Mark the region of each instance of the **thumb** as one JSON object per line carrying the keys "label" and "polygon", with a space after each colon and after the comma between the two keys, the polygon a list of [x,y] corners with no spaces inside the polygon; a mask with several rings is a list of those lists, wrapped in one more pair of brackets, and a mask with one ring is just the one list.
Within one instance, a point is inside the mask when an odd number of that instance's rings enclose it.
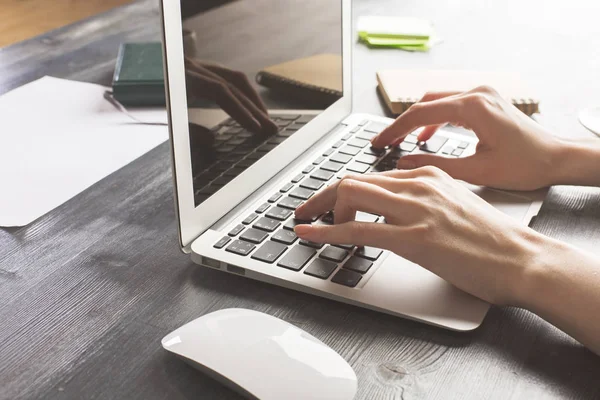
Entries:
{"label": "thumb", "polygon": [[407,155],[403,157],[398,161],[397,166],[398,169],[413,169],[426,166],[432,166],[437,167],[456,179],[467,180],[470,172],[475,172],[476,168],[474,156],[471,156],[463,158],[448,158],[436,155],[422,154],[417,154],[415,155]]}

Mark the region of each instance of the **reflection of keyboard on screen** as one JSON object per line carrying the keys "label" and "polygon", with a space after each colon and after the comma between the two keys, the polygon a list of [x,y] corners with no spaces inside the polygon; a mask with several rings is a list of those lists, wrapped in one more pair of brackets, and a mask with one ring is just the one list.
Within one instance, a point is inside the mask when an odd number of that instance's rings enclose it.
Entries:
{"label": "reflection of keyboard on screen", "polygon": [[201,171],[198,175],[194,177],[195,201],[196,206],[205,200],[281,143],[315,117],[315,115],[302,115],[291,114],[287,115],[275,115],[270,117],[279,128],[279,132],[271,137],[266,137],[253,134],[241,127],[236,121],[230,119],[212,129],[215,134],[215,142],[214,147],[216,158],[210,167]]}
{"label": "reflection of keyboard on screen", "polygon": [[[301,223],[334,224],[331,211],[312,221],[300,221],[293,218],[294,210],[323,187],[348,174],[361,174],[394,169],[399,158],[410,153],[437,153],[446,157],[460,157],[470,143],[447,138],[440,134],[433,137],[426,143],[418,143],[416,135],[412,134],[406,137],[403,143],[393,149],[375,149],[370,146],[370,140],[387,126],[381,123],[365,120],[346,134],[333,140],[331,146],[325,149],[322,154],[247,216],[216,243],[213,247],[271,264],[275,263],[279,267],[301,272],[317,279],[328,280],[332,275],[331,282],[354,288],[384,252],[373,247],[358,247],[351,245],[328,245],[299,240],[293,230],[296,225]],[[377,215],[359,212],[355,220],[370,222],[383,222],[383,218]]]}

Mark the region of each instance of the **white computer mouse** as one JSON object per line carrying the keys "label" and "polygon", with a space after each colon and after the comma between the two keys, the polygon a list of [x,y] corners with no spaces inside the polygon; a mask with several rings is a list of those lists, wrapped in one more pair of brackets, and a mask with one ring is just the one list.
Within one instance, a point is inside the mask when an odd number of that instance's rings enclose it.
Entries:
{"label": "white computer mouse", "polygon": [[322,342],[299,328],[272,316],[255,311],[244,309],[224,309],[200,317],[173,331],[162,339],[162,344],[165,349],[183,358],[186,362],[245,396],[263,400],[280,399],[313,399],[346,400],[353,399],[357,389],[357,380],[354,371],[342,357]]}

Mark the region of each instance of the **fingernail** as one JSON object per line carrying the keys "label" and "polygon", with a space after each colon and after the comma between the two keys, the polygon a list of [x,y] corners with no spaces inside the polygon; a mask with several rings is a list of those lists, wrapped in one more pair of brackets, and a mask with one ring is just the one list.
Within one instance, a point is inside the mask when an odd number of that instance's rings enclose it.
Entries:
{"label": "fingernail", "polygon": [[416,164],[413,162],[409,160],[402,160],[402,159],[398,161],[397,166],[398,169],[414,169],[416,168]]}
{"label": "fingernail", "polygon": [[294,229],[294,233],[295,232],[297,236],[303,236],[311,233],[312,229],[312,226],[307,224],[302,224],[300,225],[296,225]]}

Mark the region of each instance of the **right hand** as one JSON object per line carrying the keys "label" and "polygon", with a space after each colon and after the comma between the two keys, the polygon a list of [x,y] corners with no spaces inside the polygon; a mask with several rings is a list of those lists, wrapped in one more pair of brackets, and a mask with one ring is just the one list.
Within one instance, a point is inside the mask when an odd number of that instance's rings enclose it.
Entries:
{"label": "right hand", "polygon": [[213,64],[206,63],[187,57],[185,63],[189,99],[194,97],[203,98],[216,102],[220,107],[243,127],[254,133],[273,134],[279,129],[269,117],[266,107],[244,73]]}
{"label": "right hand", "polygon": [[509,190],[533,190],[554,184],[555,178],[552,173],[556,166],[555,161],[560,147],[559,140],[530,118],[500,96],[494,89],[483,86],[467,92],[440,92],[428,93],[417,103],[396,119],[396,121],[372,140],[372,146],[377,147],[400,144],[406,136],[417,128],[424,127],[418,136],[418,140],[425,141],[432,137],[440,126],[449,123],[473,130],[479,139],[475,154],[464,158],[447,158],[435,155],[421,154],[403,156],[398,163],[398,169],[411,169],[429,165],[442,169],[454,178],[474,184]]}

